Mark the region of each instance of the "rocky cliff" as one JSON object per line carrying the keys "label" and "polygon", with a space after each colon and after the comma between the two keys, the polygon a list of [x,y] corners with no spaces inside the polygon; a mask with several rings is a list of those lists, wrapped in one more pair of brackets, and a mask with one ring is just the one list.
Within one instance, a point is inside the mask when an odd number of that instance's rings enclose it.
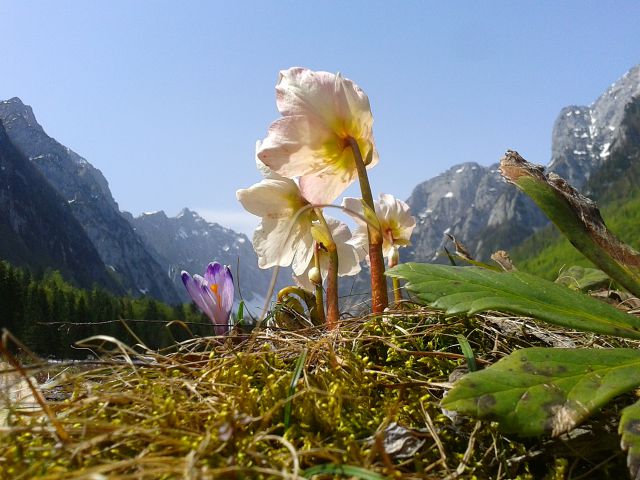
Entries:
{"label": "rocky cliff", "polygon": [[[239,287],[236,291],[236,300],[243,299],[255,305],[261,303],[261,299],[268,291],[272,270],[262,270],[258,268],[256,255],[247,236],[213,223],[208,222],[193,211],[185,208],[175,217],[169,217],[162,211],[144,214],[134,218],[129,213],[125,215],[174,284],[182,299],[189,300],[179,275],[182,270],[202,274],[207,264],[214,260],[230,266],[236,283]],[[279,276],[284,280],[287,274],[283,271]]]}
{"label": "rocky cliff", "polygon": [[[438,176],[422,183],[416,187],[407,201],[417,219],[417,225],[412,238],[413,245],[404,255],[405,260],[447,262],[442,253],[447,240],[445,234],[450,233],[463,242],[475,257],[486,260],[497,249],[511,249],[540,228],[548,224],[547,220],[532,202],[502,180],[497,171],[497,164],[486,167],[470,163],[455,166]],[[562,176],[578,188],[585,188],[588,194],[598,182],[589,182],[590,178],[606,166],[614,147],[630,129],[623,129],[630,108],[640,95],[640,66],[636,66],[608,88],[591,106],[570,106],[562,109],[553,127],[551,159],[547,168]],[[517,145],[505,145],[505,149],[509,147],[517,150]],[[628,133],[624,139],[628,145]],[[504,152],[496,152],[497,158]]]}
{"label": "rocky cliff", "polygon": [[108,273],[106,268],[94,246],[75,217],[67,201],[52,187],[41,173],[11,142],[1,121],[0,123],[0,258],[6,260],[15,265],[28,267],[37,270],[55,269],[60,271],[70,280],[82,287],[89,288],[96,284],[117,292],[122,292]]}
{"label": "rocky cliff", "polygon": [[16,98],[0,102],[0,118],[13,145],[40,171],[50,184],[67,202],[73,214],[84,230],[102,259],[125,291],[135,296],[146,295],[171,303],[179,301],[173,284],[158,263],[146,249],[142,241],[136,234],[131,226],[121,215],[117,204],[111,194],[106,180],[100,171],[79,155],[47,135],[36,119],[31,108]]}

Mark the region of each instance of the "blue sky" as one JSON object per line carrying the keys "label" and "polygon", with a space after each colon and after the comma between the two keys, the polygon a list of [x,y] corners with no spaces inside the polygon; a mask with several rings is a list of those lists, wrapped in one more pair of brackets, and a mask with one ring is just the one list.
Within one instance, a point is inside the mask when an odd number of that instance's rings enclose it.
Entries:
{"label": "blue sky", "polygon": [[254,164],[254,146],[277,116],[274,91],[278,70],[298,66],[343,73],[361,86],[369,95],[375,119],[374,131],[381,161],[370,173],[373,190],[407,198],[414,186],[457,163],[472,161],[489,166],[508,148],[516,149],[529,160],[545,164],[549,161],[551,128],[562,106],[589,104],[615,80],[640,61],[640,1],[471,1],[461,2],[402,1],[117,1],[59,1],[0,0],[0,24],[4,43],[0,57],[0,100],[17,96],[31,106],[47,133],[86,158],[103,172],[120,207],[135,214],[162,209],[173,216],[185,205],[224,225],[249,233],[258,221],[242,211],[234,192],[259,180]]}

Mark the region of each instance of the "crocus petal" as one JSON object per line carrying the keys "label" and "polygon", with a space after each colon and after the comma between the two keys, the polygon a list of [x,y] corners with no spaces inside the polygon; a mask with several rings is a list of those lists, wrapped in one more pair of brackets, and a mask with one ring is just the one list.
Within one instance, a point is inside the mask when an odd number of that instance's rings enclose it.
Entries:
{"label": "crocus petal", "polygon": [[[224,312],[227,317],[231,310],[233,305],[234,291],[233,277],[228,266],[224,266],[217,262],[213,262],[209,264],[205,273],[205,279],[208,283],[209,289],[212,290],[212,285],[216,285],[215,292],[212,291],[214,297],[219,308]],[[228,318],[224,318],[224,322],[226,322]]]}
{"label": "crocus petal", "polygon": [[208,292],[208,289],[205,285],[204,279],[198,275],[191,276],[188,272],[182,270],[181,275],[183,283],[192,299],[203,313],[215,324],[215,316],[213,308],[213,299]]}
{"label": "crocus petal", "polygon": [[230,269],[228,266],[224,266],[225,270],[224,279],[222,285],[223,292],[222,295],[222,306],[224,310],[230,313],[233,307],[234,295],[234,290],[233,277]]}

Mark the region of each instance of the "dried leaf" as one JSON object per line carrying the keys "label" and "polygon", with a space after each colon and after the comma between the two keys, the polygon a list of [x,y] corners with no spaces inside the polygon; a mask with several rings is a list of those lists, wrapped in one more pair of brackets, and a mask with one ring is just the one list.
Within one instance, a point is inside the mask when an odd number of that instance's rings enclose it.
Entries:
{"label": "dried leaf", "polygon": [[582,195],[563,179],[554,173],[545,175],[543,167],[529,163],[516,152],[509,150],[501,160],[499,169],[504,178],[525,192],[544,212],[578,250],[613,279],[636,296],[640,296],[640,253],[618,240],[607,228],[595,203]]}

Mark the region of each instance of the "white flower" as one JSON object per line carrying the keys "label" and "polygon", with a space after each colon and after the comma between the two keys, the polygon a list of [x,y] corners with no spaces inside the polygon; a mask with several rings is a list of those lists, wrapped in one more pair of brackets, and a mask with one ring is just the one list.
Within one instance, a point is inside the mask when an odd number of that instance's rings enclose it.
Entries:
{"label": "white flower", "polygon": [[[397,248],[409,245],[412,232],[416,224],[415,218],[411,216],[409,206],[404,202],[388,194],[380,194],[379,200],[374,201],[375,212],[380,224],[383,241],[383,255],[387,258],[391,258]],[[353,237],[353,242],[362,245],[366,245],[368,241],[367,232],[367,223],[363,220],[364,214],[361,199],[348,197],[343,199],[342,206],[347,209],[347,213],[354,212],[358,215],[352,215],[358,225]]]}
{"label": "white flower", "polygon": [[257,254],[259,267],[264,269],[276,266],[292,266],[296,274],[303,273],[313,254],[313,238],[310,231],[313,215],[313,211],[309,209],[299,214],[298,211],[310,204],[302,196],[296,183],[291,179],[281,178],[267,178],[246,189],[241,189],[236,192],[237,198],[247,211],[262,218],[260,223],[253,236],[253,246]]}
{"label": "white flower", "polygon": [[[337,248],[338,258],[338,276],[348,276],[357,274],[361,269],[360,262],[364,257],[365,251],[358,246],[353,240],[352,235],[347,225],[335,219],[327,218],[326,221]],[[314,286],[309,279],[309,271],[314,267],[315,263],[312,257],[310,261],[303,273],[295,272],[294,278],[299,285],[313,292]],[[329,255],[324,249],[319,249],[320,261],[320,269],[323,281],[327,277],[329,264]]]}
{"label": "white flower", "polygon": [[372,129],[373,119],[368,98],[364,92],[352,81],[331,73],[296,67],[282,71],[276,88],[277,107],[282,117],[272,123],[267,136],[257,154],[264,164],[279,174],[289,178],[300,177],[299,184],[304,196],[315,205],[332,203],[358,176],[350,143],[351,139],[356,141],[368,169],[378,162],[378,155],[374,146]]}

